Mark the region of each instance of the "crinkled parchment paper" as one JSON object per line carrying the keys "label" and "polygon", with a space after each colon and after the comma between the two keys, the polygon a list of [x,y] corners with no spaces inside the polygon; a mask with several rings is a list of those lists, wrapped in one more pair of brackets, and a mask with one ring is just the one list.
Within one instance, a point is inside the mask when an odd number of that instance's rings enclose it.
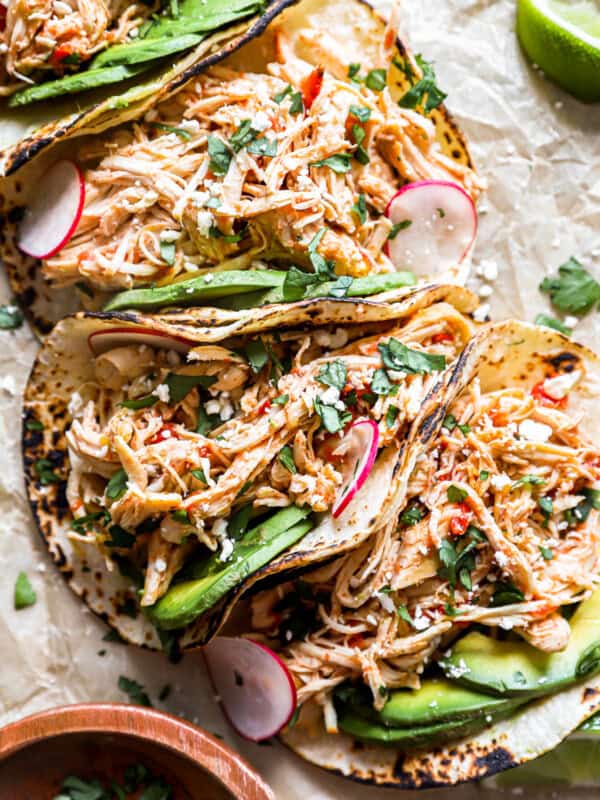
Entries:
{"label": "crinkled parchment paper", "polygon": [[[537,289],[540,279],[574,254],[600,278],[600,107],[584,107],[552,86],[521,57],[514,31],[514,0],[405,0],[404,33],[416,51],[435,61],[441,86],[449,92],[448,104],[467,133],[478,168],[489,180],[489,191],[483,202],[475,265],[495,261],[501,273],[489,298],[494,319],[514,315],[530,321],[548,305]],[[169,664],[163,656],[101,641],[107,630],[69,592],[39,544],[23,492],[19,439],[20,431],[20,394],[37,347],[26,327],[14,332],[0,332],[0,646],[0,724],[52,706],[83,701],[126,700],[116,687],[119,674],[139,680],[155,700],[165,683],[174,687],[168,701],[156,705],[186,717],[223,736],[261,771],[281,799],[288,800],[332,800],[341,796],[350,800],[371,799],[377,791],[324,773],[305,764],[278,745],[258,746],[241,741],[230,732],[216,707],[198,655],[187,656],[179,665]],[[36,607],[17,612],[12,609],[14,581],[20,569],[28,572],[39,598]],[[600,314],[595,313],[577,327],[576,337],[600,348]],[[491,788],[469,787],[434,795],[459,799],[498,796]],[[379,791],[384,798],[409,798],[413,794]],[[5,284],[0,285],[0,303],[10,299]]]}

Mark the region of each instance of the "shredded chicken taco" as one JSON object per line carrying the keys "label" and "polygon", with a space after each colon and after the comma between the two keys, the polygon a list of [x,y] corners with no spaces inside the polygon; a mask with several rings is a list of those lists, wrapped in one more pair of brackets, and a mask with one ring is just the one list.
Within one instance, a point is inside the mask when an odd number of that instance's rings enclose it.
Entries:
{"label": "shredded chicken taco", "polygon": [[482,329],[443,377],[443,388],[427,400],[413,426],[414,459],[398,504],[379,520],[382,524],[337,558],[256,594],[252,599],[252,637],[276,649],[296,683],[300,717],[282,736],[287,745],[313,763],[363,780],[409,788],[439,786],[482,777],[533,758],[558,744],[600,705],[600,605],[600,432],[596,410],[600,388],[599,357],[557,332],[508,321]]}
{"label": "shredded chicken taco", "polygon": [[467,291],[448,286],[447,301],[433,302],[436,292],[424,291],[394,303],[342,300],[312,301],[315,323],[306,325],[300,309],[292,305],[276,329],[252,321],[216,335],[212,329],[158,325],[118,314],[81,314],[60,322],[43,346],[25,393],[24,452],[29,497],[41,532],[72,588],[129,641],[154,647],[177,640],[185,647],[206,641],[223,622],[236,598],[258,580],[315,563],[357,545],[374,531],[402,496],[407,466],[413,459],[409,433],[424,401],[437,388],[443,370],[454,361],[473,333],[473,323],[456,306],[471,310],[476,303]]}
{"label": "shredded chicken taco", "polygon": [[[280,14],[264,34],[221,63],[206,68],[135,118],[96,136],[84,137],[69,146],[73,177],[69,189],[77,194],[66,236],[35,260],[22,252],[33,252],[23,231],[32,214],[15,209],[31,202],[16,190],[5,199],[13,209],[6,217],[3,253],[17,297],[23,298],[41,327],[48,327],[54,307],[156,310],[164,307],[207,304],[233,308],[248,308],[318,296],[360,296],[411,285],[435,272],[433,278],[463,281],[468,248],[461,247],[446,265],[432,249],[428,259],[405,249],[393,257],[390,248],[412,226],[433,224],[430,220],[394,219],[389,203],[406,187],[433,183],[466,203],[467,227],[474,237],[476,218],[473,205],[482,190],[463,139],[441,104],[445,96],[436,86],[431,65],[413,59],[396,37],[394,19],[387,26],[365,3],[347,1],[306,0]],[[436,226],[443,223],[446,236],[456,236],[457,228],[441,200],[433,210]],[[334,41],[328,29],[334,19],[337,33]]]}

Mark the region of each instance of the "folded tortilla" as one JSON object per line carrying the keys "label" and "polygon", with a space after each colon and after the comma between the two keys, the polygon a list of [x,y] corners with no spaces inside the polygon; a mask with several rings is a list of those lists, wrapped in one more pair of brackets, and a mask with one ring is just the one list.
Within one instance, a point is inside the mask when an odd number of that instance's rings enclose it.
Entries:
{"label": "folded tortilla", "polygon": [[[551,750],[600,707],[600,678],[596,675],[555,693],[527,703],[504,720],[492,722],[482,732],[428,748],[405,749],[360,740],[346,733],[325,733],[322,708],[313,698],[302,706],[298,722],[281,736],[285,744],[311,763],[351,778],[377,785],[409,789],[447,787],[469,780],[478,780],[523,763]],[[553,408],[561,408],[572,418],[583,436],[594,444],[600,442],[600,429],[596,410],[600,388],[600,361],[594,353],[557,332],[512,320],[485,327],[473,338],[453,368],[444,374],[442,390],[424,405],[420,419],[415,422],[413,445],[423,453],[438,446],[440,427],[445,424],[444,436],[461,421],[449,417],[456,401],[478,380],[481,394],[506,390],[508,403],[511,393],[521,390],[542,397],[542,413],[551,416]],[[596,516],[591,504],[577,520],[586,519],[592,552],[584,551],[579,569],[573,570],[557,561],[557,568],[551,567],[553,556],[546,551],[542,561],[519,576],[520,551],[506,550],[505,558],[497,561],[508,571],[503,579],[521,586],[529,580],[544,581],[545,569],[555,569],[557,603],[577,602],[566,598],[568,581],[572,581],[574,598],[582,596],[577,584],[595,586],[594,565],[598,550],[593,545]],[[517,599],[503,601],[516,603],[504,613],[517,615],[515,623],[505,623],[534,644],[542,629],[527,629],[527,614],[519,621]],[[561,636],[567,623],[559,614],[544,634]],[[480,624],[499,624],[490,618],[503,612],[501,607],[490,607],[488,619],[480,616]],[[513,492],[520,484],[497,480],[498,491]],[[456,599],[460,621],[469,618],[468,606]],[[543,434],[541,429],[522,427],[521,438]],[[469,669],[457,670],[456,679],[469,682]],[[484,527],[491,541],[486,522],[472,516],[470,523]],[[527,476],[522,485],[536,488],[535,477]],[[586,547],[585,541],[578,545],[576,531],[569,547]],[[493,543],[496,552],[508,543],[501,538]],[[549,642],[541,646],[560,651],[560,645]],[[446,631],[449,643],[457,636]],[[597,652],[590,648],[590,659]],[[543,480],[537,490],[543,492]],[[494,670],[488,668],[490,680]],[[548,443],[548,458],[552,451]],[[524,610],[526,596],[522,594]]]}
{"label": "folded tortilla", "polygon": [[[49,551],[74,592],[127,641],[157,649],[161,640],[152,621],[167,585],[160,585],[164,574],[177,588],[178,574],[191,561],[205,562],[213,548],[213,570],[227,567],[228,547],[214,526],[217,519],[229,520],[245,495],[255,512],[309,502],[314,510],[312,528],[292,546],[229,584],[207,609],[178,627],[179,616],[165,625],[170,640],[185,648],[203,643],[216,633],[241,595],[259,581],[302,568],[352,548],[377,527],[400,501],[415,456],[410,430],[421,403],[440,384],[440,370],[460,352],[472,335],[473,324],[462,312],[475,308],[476,297],[457,287],[438,287],[378,302],[335,300],[293,304],[275,318],[246,319],[217,328],[167,323],[135,315],[81,313],[60,322],[43,344],[25,391],[23,443],[27,488],[35,520]],[[377,344],[391,338],[417,344],[419,351],[437,353],[430,374],[395,374],[398,387],[362,415],[376,415],[382,436],[375,465],[365,484],[338,518],[331,518],[331,490],[341,479],[323,466],[330,487],[320,500],[316,477],[298,475],[298,486],[306,484],[307,495],[286,487],[285,473],[277,491],[269,475],[281,447],[293,445],[297,431],[308,431],[322,441],[314,397],[332,390],[313,374],[321,364],[341,361],[349,379],[357,368],[357,392],[364,363],[377,364]],[[191,484],[187,468],[166,487],[157,488],[154,469],[150,490],[140,472],[128,426],[151,422],[156,438],[152,446],[181,436],[190,445],[230,466],[226,469],[202,462],[211,487],[205,486],[201,471]],[[277,379],[277,390],[268,383],[267,363],[279,364],[279,357],[266,356],[272,349],[296,355],[297,369]],[[188,523],[173,522],[170,511],[187,509],[196,521],[198,539],[181,537]],[[213,414],[222,403],[215,433],[194,434],[196,415]],[[145,573],[143,610],[138,609],[138,585],[126,556],[134,551],[133,566]],[[119,458],[109,445],[112,434],[97,427],[119,417]],[[210,392],[210,385],[230,368],[231,393]],[[178,390],[170,373],[164,380],[170,389],[140,385],[140,379],[156,382],[169,369],[178,374]],[[233,428],[253,440],[237,446],[227,444],[223,437]],[[329,396],[327,414],[348,414],[339,400]],[[401,404],[396,412],[387,414],[387,403]],[[303,362],[307,346],[316,361]],[[247,482],[249,477],[257,483],[256,494]]]}
{"label": "folded tortilla", "polygon": [[[176,175],[175,181],[190,188],[185,197],[160,196],[155,203],[162,239],[145,243],[153,252],[145,258],[138,253],[130,271],[106,267],[112,245],[122,245],[133,219],[95,217],[94,207],[103,206],[102,193],[114,183],[106,178],[117,142],[131,142],[141,131],[152,147],[161,147],[162,136],[174,165],[186,160],[185,148],[195,116],[181,117],[182,111],[210,101],[221,82],[225,92],[221,105],[240,103],[238,116],[244,118],[243,99],[262,88],[255,82],[244,88],[243,79],[264,76],[266,91],[276,98],[290,125],[299,126],[292,106],[302,85],[306,102],[310,103],[306,79],[318,81],[323,68],[329,92],[334,84],[347,102],[361,103],[357,80],[380,87],[387,77],[390,110],[422,84],[422,69],[395,34],[394,20],[388,26],[369,5],[356,0],[304,0],[293,6],[283,1],[269,5],[266,15],[235,34],[227,30],[221,36],[233,37],[203,58],[193,53],[175,67],[176,76],[133,87],[124,98],[114,98],[53,129],[32,136],[8,157],[11,172],[59,138],[69,139],[7,180],[3,192],[3,239],[1,252],[15,295],[37,330],[46,333],[58,319],[81,308],[98,311],[120,290],[156,283],[160,287],[210,270],[245,270],[258,263],[292,264],[311,270],[309,240],[319,255],[335,263],[336,275],[362,276],[391,268],[384,253],[388,220],[379,216],[396,190],[406,182],[431,178],[456,181],[475,199],[483,186],[474,169],[465,139],[438,97],[430,103],[428,93],[419,90],[402,111],[402,140],[397,130],[398,120],[391,120],[375,150],[385,152],[387,161],[371,169],[365,165],[365,196],[377,211],[362,231],[351,224],[355,217],[348,201],[341,227],[328,212],[328,233],[316,242],[317,225],[306,217],[314,186],[297,200],[303,211],[302,228],[286,230],[291,212],[287,175],[285,184],[275,176],[256,179],[252,192],[267,205],[261,217],[256,203],[236,202],[234,216],[219,216],[217,198],[200,198],[206,191],[191,193],[201,176],[193,170]],[[16,245],[19,220],[41,172],[60,157],[77,158],[79,152],[86,169],[86,208],[74,238],[54,257],[42,263],[21,253]],[[143,215],[158,177],[140,191],[135,174],[122,174],[114,182],[137,195],[120,198],[117,205]],[[298,161],[298,167],[314,161],[340,146],[337,132],[314,144],[315,154]],[[467,261],[446,275],[422,275],[414,264],[417,280],[465,282]],[[256,132],[265,124],[258,113],[254,122],[259,128],[243,132],[251,146],[268,148],[273,133],[261,138]],[[341,177],[325,168],[317,177],[324,198],[328,191],[343,195],[338,185],[325,191],[331,179]],[[227,136],[220,107],[204,113],[200,107],[199,120],[221,118],[214,132]],[[296,195],[303,185],[294,165],[282,166],[291,176]],[[133,162],[136,156],[125,143],[121,159]],[[107,232],[102,244],[87,235],[95,230]],[[148,216],[146,228],[151,239],[156,221]],[[277,63],[278,76],[267,72],[267,65]],[[173,186],[173,175],[166,171],[164,184]],[[180,246],[172,238],[180,228],[183,232]],[[275,186],[263,192],[265,179]],[[387,162],[401,164],[394,173]],[[99,252],[96,265],[86,263]],[[267,171],[266,157],[258,171]],[[348,75],[356,67],[355,82]],[[359,123],[356,135],[365,135]],[[391,175],[381,180],[380,170]],[[315,76],[303,74],[312,67]],[[334,168],[347,169],[343,161]],[[246,149],[239,153],[248,161]],[[192,76],[205,76],[195,83]]]}

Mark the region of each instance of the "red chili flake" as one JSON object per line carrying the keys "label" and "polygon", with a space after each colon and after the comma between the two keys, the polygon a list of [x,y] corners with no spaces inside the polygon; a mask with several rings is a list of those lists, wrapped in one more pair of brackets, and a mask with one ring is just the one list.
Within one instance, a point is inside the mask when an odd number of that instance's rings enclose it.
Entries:
{"label": "red chili flake", "polygon": [[319,67],[315,69],[301,81],[300,86],[304,108],[308,111],[321,91],[324,71],[322,67]]}
{"label": "red chili flake", "polygon": [[463,535],[467,529],[471,521],[473,515],[471,510],[466,503],[461,503],[459,506],[459,512],[451,517],[449,528],[452,535],[459,537]]}
{"label": "red chili flake", "polygon": [[175,427],[173,423],[167,423],[161,427],[161,428],[148,442],[148,444],[154,444],[162,442],[167,440],[171,438],[178,439],[180,438],[179,433]]}
{"label": "red chili flake", "polygon": [[540,405],[552,408],[564,409],[568,403],[568,395],[560,399],[556,399],[547,394],[544,389],[544,381],[539,381],[531,390],[531,395]]}
{"label": "red chili flake", "polygon": [[348,640],[348,646],[353,648],[364,649],[365,645],[365,640],[362,634],[358,633],[359,634],[352,635]]}
{"label": "red chili flake", "polygon": [[60,65],[65,59],[71,55],[73,51],[70,47],[61,45],[55,48],[51,56],[50,61],[54,66]]}
{"label": "red chili flake", "polygon": [[257,409],[257,413],[260,415],[265,414],[269,412],[271,408],[271,403],[270,399],[267,398],[259,405]]}
{"label": "red chili flake", "polygon": [[455,339],[452,334],[448,332],[442,332],[435,334],[432,338],[432,343],[435,344],[442,343],[451,342]]}

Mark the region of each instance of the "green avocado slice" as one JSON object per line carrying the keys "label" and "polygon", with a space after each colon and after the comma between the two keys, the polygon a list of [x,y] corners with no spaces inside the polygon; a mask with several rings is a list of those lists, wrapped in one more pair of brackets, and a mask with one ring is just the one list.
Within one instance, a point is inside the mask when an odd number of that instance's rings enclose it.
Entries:
{"label": "green avocado slice", "polygon": [[35,102],[47,100],[63,95],[76,93],[98,88],[105,85],[121,82],[150,69],[156,62],[146,62],[139,65],[128,66],[124,65],[87,70],[55,80],[26,88],[16,92],[9,98],[8,105],[12,107],[23,106]]}
{"label": "green avocado slice", "polygon": [[150,618],[157,627],[164,630],[180,629],[191,623],[200,615],[212,607],[245,578],[270,562],[273,558],[304,537],[315,526],[310,518],[311,507],[290,506],[281,510],[249,531],[241,540],[235,543],[229,559],[223,563],[217,553],[196,563],[186,570],[185,580],[172,586],[168,591],[150,610]]}
{"label": "green avocado slice", "polygon": [[345,707],[338,713],[338,725],[340,730],[367,742],[392,746],[402,749],[424,747],[439,744],[466,736],[475,734],[494,722],[509,715],[515,704],[494,714],[480,715],[470,718],[403,728],[397,727],[390,727],[366,718]]}
{"label": "green avocado slice", "polygon": [[554,692],[600,670],[600,589],[596,589],[590,598],[582,602],[570,620],[571,634],[569,644],[563,652],[545,653],[522,641],[499,641],[477,632],[471,632],[453,646],[451,655],[439,663],[446,676],[472,688],[501,695],[531,697]]}
{"label": "green avocado slice", "polygon": [[93,59],[91,63],[91,70],[112,66],[138,64],[170,55],[193,47],[200,43],[204,37],[200,34],[188,33],[183,35],[160,38],[147,38],[134,40],[108,48]]}
{"label": "green avocado slice", "polygon": [[285,272],[274,270],[232,270],[210,273],[176,283],[156,288],[136,289],[119,293],[108,302],[104,308],[105,311],[132,309],[158,309],[168,306],[185,306],[203,301],[235,294],[243,294],[268,289],[282,285],[285,278]]}

